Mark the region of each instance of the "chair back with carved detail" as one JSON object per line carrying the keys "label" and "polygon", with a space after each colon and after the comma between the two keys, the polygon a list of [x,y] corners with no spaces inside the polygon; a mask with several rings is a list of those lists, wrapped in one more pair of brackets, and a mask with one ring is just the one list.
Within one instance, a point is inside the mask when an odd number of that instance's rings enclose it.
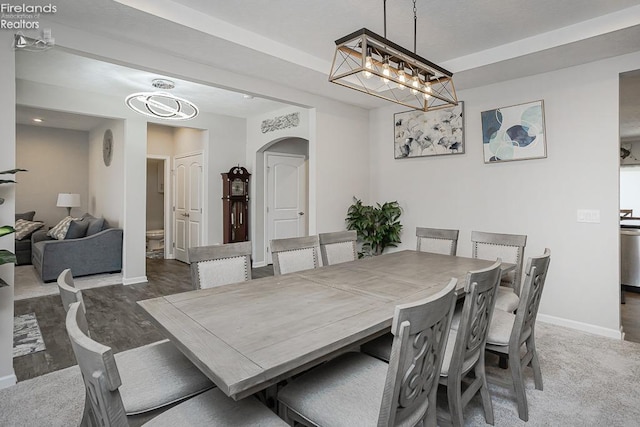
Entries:
{"label": "chair back with carved detail", "polygon": [[323,265],[330,265],[357,260],[357,250],[356,246],[357,238],[357,231],[338,231],[340,232],[322,233],[319,234],[319,241]]}
{"label": "chair back with carved detail", "polygon": [[542,293],[546,279],[548,269],[550,262],[550,251],[547,247],[543,255],[529,258],[526,267],[526,274],[520,298],[520,304],[516,313],[514,325],[511,336],[510,345],[523,341],[529,336],[534,336],[535,325]]}
{"label": "chair back with carved detail", "polygon": [[447,342],[456,299],[455,293],[456,279],[452,279],[445,289],[430,298],[396,307],[391,330],[394,337],[381,407],[379,415],[378,426],[416,425],[422,420],[426,420],[425,425],[436,425],[436,395],[440,371]]}
{"label": "chair back with carved detail", "polygon": [[416,246],[416,250],[419,251],[443,254],[448,255],[456,255],[457,251],[457,245],[459,230],[443,229],[416,227],[416,235],[417,239]]}
{"label": "chair back with carved detail", "polygon": [[121,384],[121,380],[111,348],[96,342],[83,333],[79,325],[84,317],[84,313],[79,302],[73,302],[69,307],[66,318],[66,327],[78,365],[81,371],[86,391],[86,398],[89,405],[87,417],[90,425],[102,427],[124,427],[129,425],[122,400],[118,389]]}
{"label": "chair back with carved detail", "polygon": [[[457,330],[450,333],[455,342],[448,344],[453,347],[452,352],[446,351],[449,359],[445,360],[439,383],[447,387],[447,392],[449,411],[439,416],[443,424],[463,425],[463,409],[472,397],[479,392],[482,397],[486,423],[493,424],[493,411],[486,379],[484,357],[487,338],[494,309],[501,276],[501,262],[499,258],[493,265],[485,269],[467,272],[464,302]],[[466,388],[461,385],[466,384]]]}
{"label": "chair back with carved detail", "polygon": [[472,257],[481,259],[494,260],[500,257],[503,262],[515,264],[515,270],[504,274],[501,280],[501,285],[511,287],[518,296],[521,288],[523,260],[527,237],[526,235],[519,235],[484,232],[473,231],[471,236],[472,244]]}
{"label": "chair back with carved detail", "polygon": [[192,283],[195,289],[202,289],[214,287],[251,280],[251,255],[252,247],[250,241],[242,242],[189,248],[188,253],[190,263],[191,277]]}
{"label": "chair back with carved detail", "polygon": [[81,290],[76,288],[74,282],[72,274],[70,269],[65,269],[60,274],[57,279],[58,288],[62,302],[63,307],[67,313],[70,305],[75,302],[79,302],[84,315],[82,317],[79,322],[79,326],[84,333],[89,336],[89,332],[88,325],[86,321],[86,309]]}
{"label": "chair back with carved detail", "polygon": [[270,245],[272,255],[274,275],[278,275],[317,268],[322,266],[319,243],[319,237],[316,235],[312,236],[293,238],[275,239],[271,240]]}

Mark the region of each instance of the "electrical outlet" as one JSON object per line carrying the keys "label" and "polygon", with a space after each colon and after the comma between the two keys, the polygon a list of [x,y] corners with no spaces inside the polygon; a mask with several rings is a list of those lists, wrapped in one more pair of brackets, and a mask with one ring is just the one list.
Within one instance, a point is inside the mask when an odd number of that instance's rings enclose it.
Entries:
{"label": "electrical outlet", "polygon": [[600,210],[577,209],[577,222],[588,223],[600,223]]}

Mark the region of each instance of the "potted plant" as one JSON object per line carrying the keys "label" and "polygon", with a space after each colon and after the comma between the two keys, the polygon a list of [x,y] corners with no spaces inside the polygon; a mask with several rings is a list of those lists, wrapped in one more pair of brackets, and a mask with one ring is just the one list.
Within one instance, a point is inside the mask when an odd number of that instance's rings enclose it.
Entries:
{"label": "potted plant", "polygon": [[[4,249],[0,249],[0,265],[16,262],[16,258],[14,253],[8,250]],[[11,226],[5,225],[0,227],[0,237],[10,234],[15,232],[15,229]],[[12,169],[14,170],[0,171],[0,175],[9,174],[14,174],[21,171],[27,171],[23,169]],[[0,179],[0,184],[15,183],[15,180],[9,179]],[[6,282],[0,278],[0,286],[6,286]],[[0,205],[4,204],[4,199],[0,197]]]}
{"label": "potted plant", "polygon": [[361,243],[361,250],[359,253],[359,257],[380,255],[387,246],[396,247],[401,242],[400,235],[402,229],[402,225],[399,220],[402,211],[397,201],[387,202],[381,205],[378,203],[374,206],[364,205],[361,200],[354,197],[354,203],[349,207],[346,220],[348,229],[357,231],[358,239]]}

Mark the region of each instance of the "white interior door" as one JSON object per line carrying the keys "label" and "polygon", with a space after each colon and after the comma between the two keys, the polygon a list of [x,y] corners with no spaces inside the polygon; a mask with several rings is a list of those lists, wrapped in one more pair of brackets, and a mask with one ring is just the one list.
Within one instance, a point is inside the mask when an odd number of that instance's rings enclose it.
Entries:
{"label": "white interior door", "polygon": [[174,240],[175,258],[183,262],[188,262],[188,248],[201,245],[202,224],[203,175],[202,158],[202,153],[186,156],[176,157],[174,165],[175,187],[174,224],[175,236]]}
{"label": "white interior door", "polygon": [[270,240],[277,238],[299,237],[308,235],[307,194],[307,163],[304,156],[276,154],[266,153],[267,181],[267,263],[273,263],[269,247]]}

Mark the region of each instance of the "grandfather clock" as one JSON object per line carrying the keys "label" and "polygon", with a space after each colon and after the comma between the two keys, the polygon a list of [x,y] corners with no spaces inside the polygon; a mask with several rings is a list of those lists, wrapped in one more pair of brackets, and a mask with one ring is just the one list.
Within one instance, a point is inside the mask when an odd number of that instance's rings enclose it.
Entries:
{"label": "grandfather clock", "polygon": [[223,187],[223,243],[229,243],[240,242],[249,240],[249,218],[248,214],[249,200],[249,184],[251,174],[243,167],[237,166],[232,168],[226,173],[222,173]]}

